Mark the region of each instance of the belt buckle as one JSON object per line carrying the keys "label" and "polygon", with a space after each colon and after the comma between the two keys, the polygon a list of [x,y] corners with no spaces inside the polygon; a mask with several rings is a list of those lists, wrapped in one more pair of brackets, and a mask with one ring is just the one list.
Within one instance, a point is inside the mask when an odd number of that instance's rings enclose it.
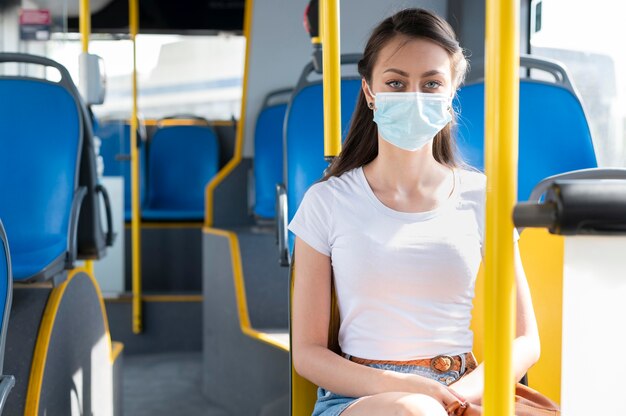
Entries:
{"label": "belt buckle", "polygon": [[[449,355],[439,355],[433,358],[432,357],[430,364],[430,368],[435,371],[442,373],[449,371],[453,368],[454,364],[454,358]],[[444,367],[444,369],[441,368]]]}

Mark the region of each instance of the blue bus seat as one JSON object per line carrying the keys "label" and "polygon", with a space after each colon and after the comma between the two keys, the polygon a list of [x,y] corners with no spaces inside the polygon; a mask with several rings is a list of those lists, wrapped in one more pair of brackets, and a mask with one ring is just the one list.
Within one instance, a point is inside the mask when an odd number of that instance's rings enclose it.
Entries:
{"label": "blue bus seat", "polygon": [[[104,176],[119,176],[123,177],[124,183],[124,209],[125,221],[130,221],[131,217],[131,179],[130,156],[130,125],[127,120],[104,120],[99,123],[96,134],[101,140],[100,155],[102,156],[104,164]],[[146,167],[145,134],[141,134],[141,128],[138,133],[139,167],[140,189],[140,207],[144,206],[145,200],[146,178]]]}
{"label": "blue bus seat", "polygon": [[[288,214],[291,221],[307,189],[318,180],[322,178],[324,171],[328,166],[328,162],[324,159],[323,92],[322,83],[314,83],[297,92],[290,104],[286,124],[286,150],[288,203],[289,209]],[[347,131],[361,87],[361,79],[342,79],[341,84],[341,106],[342,130],[344,138]]]}
{"label": "blue bus seat", "polygon": [[[535,68],[539,65],[550,65],[550,69],[556,71],[556,83],[527,79],[520,80],[519,130],[518,201],[527,200],[534,186],[546,177],[569,171],[597,167],[597,163],[589,127],[582,105],[563,67],[552,61],[528,57],[521,57],[521,65],[530,68]],[[484,171],[484,81],[464,86],[458,93],[458,101],[454,102],[459,113],[457,143],[465,163]]]}
{"label": "blue bus seat", "polygon": [[287,108],[287,101],[276,101],[280,97],[290,96],[292,89],[284,89],[269,93],[265,100],[256,122],[255,131],[254,156],[254,197],[253,212],[255,216],[265,219],[274,219],[276,215],[276,185],[283,182],[283,130]]}
{"label": "blue bus seat", "polygon": [[[324,159],[323,104],[323,91],[321,83],[315,83],[306,86],[296,92],[289,106],[285,128],[286,152],[287,215],[289,222],[293,218],[305,193],[310,186],[321,178],[329,163]],[[341,79],[341,112],[343,137],[345,137],[361,87],[361,79]],[[289,252],[293,251],[294,236],[289,232]]]}
{"label": "blue bus seat", "polygon": [[219,149],[218,140],[213,130],[209,127],[194,125],[182,125],[158,128],[149,144],[148,159],[149,171],[147,193],[147,203],[142,212],[142,218],[147,220],[162,221],[198,221],[204,219],[205,199],[205,187],[218,171],[219,155]]}
{"label": "blue bus seat", "polygon": [[78,172],[83,132],[81,110],[71,91],[74,86],[66,69],[54,61],[32,55],[0,53],[0,62],[24,62],[56,68],[61,75],[61,80],[57,82],[36,78],[17,76],[0,76],[0,96],[12,98],[0,101],[0,206],[0,217],[4,222],[11,247],[13,278],[17,281],[48,279],[55,276],[64,269],[73,267],[77,249],[76,237],[79,212],[86,190],[78,186]]}
{"label": "blue bus seat", "polygon": [[4,355],[7,332],[8,332],[8,323],[12,300],[12,283],[11,264],[8,244],[4,228],[0,220],[0,415],[2,412],[3,406],[10,391],[14,385],[15,381],[13,376],[6,376],[3,371]]}

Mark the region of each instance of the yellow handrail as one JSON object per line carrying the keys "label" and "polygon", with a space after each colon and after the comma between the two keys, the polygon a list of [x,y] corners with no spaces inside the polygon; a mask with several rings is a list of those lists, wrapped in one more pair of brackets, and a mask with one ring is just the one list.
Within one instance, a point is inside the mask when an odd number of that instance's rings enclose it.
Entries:
{"label": "yellow handrail", "polygon": [[515,332],[516,291],[515,287],[513,225],[511,215],[516,198],[517,155],[518,149],[519,65],[519,33],[518,29],[519,5],[517,0],[487,0],[485,87],[486,141],[485,145],[487,182],[485,282],[485,371],[484,414],[488,416],[513,416],[514,376],[512,362],[512,344]]}
{"label": "yellow handrail", "polygon": [[336,157],[341,152],[341,77],[340,44],[339,0],[323,0],[320,4],[322,20],[321,24],[322,34],[323,74],[324,114],[324,157]]}
{"label": "yellow handrail", "polygon": [[250,60],[252,37],[252,26],[253,20],[254,0],[246,0],[244,12],[244,23],[243,34],[246,40],[244,63],[244,69],[242,91],[242,98],[240,110],[240,116],[237,128],[235,146],[233,157],[230,160],[210,181],[205,188],[205,219],[204,223],[206,227],[211,227],[215,224],[213,216],[214,194],[215,190],[240,163],[242,159],[243,149],[243,144],[245,135],[246,113],[249,75],[250,71]]}
{"label": "yellow handrail", "polygon": [[[80,0],[79,9],[79,24],[81,37],[82,51],[84,53],[88,53],[89,49],[90,34],[91,26],[90,11],[90,7],[89,0]],[[92,260],[86,260],[85,265],[86,269],[92,274],[94,274],[94,266]]]}
{"label": "yellow handrail", "polygon": [[141,293],[141,266],[140,203],[139,196],[140,192],[139,185],[139,165],[137,135],[138,126],[137,83],[136,54],[136,36],[138,32],[139,22],[139,7],[138,0],[129,0],[129,17],[130,35],[133,47],[132,96],[131,137],[131,195],[132,213],[131,224],[132,246],[132,290],[133,294],[132,311],[132,325],[133,333],[137,334],[142,332]]}
{"label": "yellow handrail", "polygon": [[79,9],[79,24],[81,36],[82,52],[84,53],[88,53],[89,44],[89,40],[91,28],[90,7],[89,0],[80,0]]}

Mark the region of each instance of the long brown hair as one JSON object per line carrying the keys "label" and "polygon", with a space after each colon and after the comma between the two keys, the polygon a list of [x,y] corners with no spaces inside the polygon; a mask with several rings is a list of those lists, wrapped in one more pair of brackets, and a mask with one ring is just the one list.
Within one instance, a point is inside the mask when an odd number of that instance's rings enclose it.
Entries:
{"label": "long brown hair", "polygon": [[[371,86],[372,71],[380,52],[395,36],[402,35],[411,38],[427,39],[444,48],[450,55],[453,85],[455,89],[463,82],[467,68],[467,61],[451,26],[444,20],[430,11],[418,8],[410,8],[399,12],[381,22],[373,31],[366,45],[362,59],[358,62],[358,73]],[[341,153],[333,161],[326,173],[323,181],[332,176],[339,176],[345,172],[364,165],[375,159],[378,154],[378,140],[377,127],[373,120],[372,114],[364,94],[361,89],[351,123]],[[456,147],[452,137],[451,126],[449,122],[435,137],[433,141],[433,155],[438,162],[451,167],[457,166],[456,153]]]}

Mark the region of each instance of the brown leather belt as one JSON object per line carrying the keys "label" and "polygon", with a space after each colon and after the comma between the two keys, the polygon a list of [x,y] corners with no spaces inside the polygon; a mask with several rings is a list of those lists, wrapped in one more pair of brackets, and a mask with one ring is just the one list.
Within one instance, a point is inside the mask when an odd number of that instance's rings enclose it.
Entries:
{"label": "brown leather belt", "polygon": [[[429,368],[442,373],[450,371],[461,371],[462,367],[462,357],[459,355],[454,356],[446,355],[439,355],[433,358],[404,361],[372,360],[350,356],[350,360],[356,363],[366,365],[374,364],[385,365],[417,366]],[[474,370],[477,366],[475,358],[471,352],[464,354],[466,371]]]}

